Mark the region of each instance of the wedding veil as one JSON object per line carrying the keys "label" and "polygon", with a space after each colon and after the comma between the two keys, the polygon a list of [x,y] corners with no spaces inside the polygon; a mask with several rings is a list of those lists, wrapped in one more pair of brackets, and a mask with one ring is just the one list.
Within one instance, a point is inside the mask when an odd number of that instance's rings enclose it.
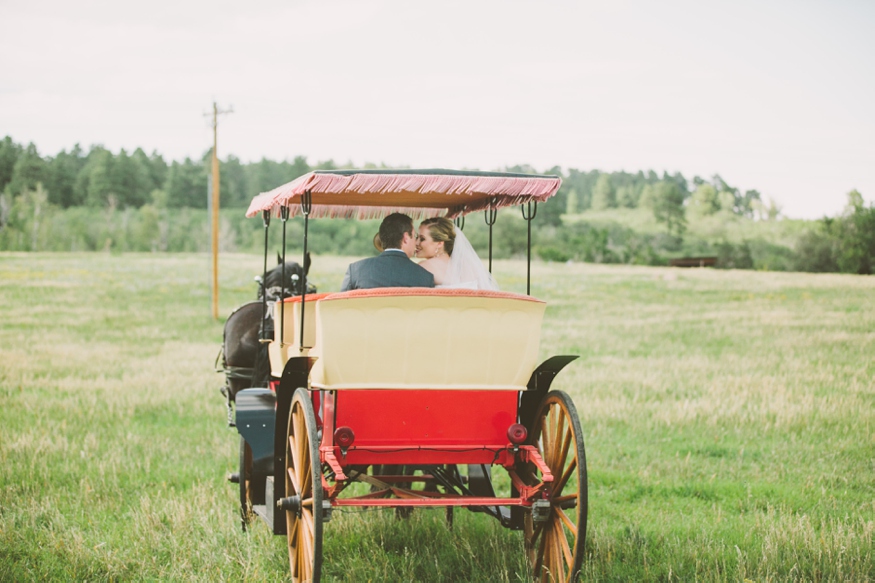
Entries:
{"label": "wedding veil", "polygon": [[485,267],[465,235],[458,227],[454,226],[455,238],[446,280],[443,284],[448,286],[473,287],[484,290],[499,290],[498,286],[493,277]]}

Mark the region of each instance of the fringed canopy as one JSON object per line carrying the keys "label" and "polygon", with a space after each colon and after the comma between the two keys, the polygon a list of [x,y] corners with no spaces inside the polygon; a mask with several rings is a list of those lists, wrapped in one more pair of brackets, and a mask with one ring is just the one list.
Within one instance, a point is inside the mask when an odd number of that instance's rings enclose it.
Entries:
{"label": "fringed canopy", "polygon": [[309,191],[311,195],[311,217],[326,217],[366,219],[383,217],[393,212],[402,212],[416,219],[438,216],[457,217],[474,211],[513,206],[533,201],[542,202],[555,194],[561,185],[561,180],[558,176],[432,169],[428,170],[358,170],[314,171],[253,198],[246,213],[250,218],[266,210],[278,217],[280,208],[288,206],[290,217],[300,214],[303,194]]}

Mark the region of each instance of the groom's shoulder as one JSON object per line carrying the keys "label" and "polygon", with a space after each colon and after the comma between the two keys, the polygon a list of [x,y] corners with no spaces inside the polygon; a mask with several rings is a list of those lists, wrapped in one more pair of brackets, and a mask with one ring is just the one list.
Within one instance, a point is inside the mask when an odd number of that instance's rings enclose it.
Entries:
{"label": "groom's shoulder", "polygon": [[381,265],[391,264],[397,262],[402,264],[405,262],[413,264],[414,263],[408,259],[404,253],[388,252],[384,252],[379,255],[358,260],[352,263],[351,266],[355,269],[364,269]]}
{"label": "groom's shoulder", "polygon": [[399,253],[390,253],[384,252],[378,255],[361,259],[355,262],[355,264],[361,265],[365,264],[382,262],[387,260],[391,260],[397,257],[400,258],[406,258],[405,254]]}
{"label": "groom's shoulder", "polygon": [[381,263],[385,262],[386,263],[394,262],[401,263],[408,263],[415,264],[402,250],[385,250],[379,255],[369,258],[371,261]]}

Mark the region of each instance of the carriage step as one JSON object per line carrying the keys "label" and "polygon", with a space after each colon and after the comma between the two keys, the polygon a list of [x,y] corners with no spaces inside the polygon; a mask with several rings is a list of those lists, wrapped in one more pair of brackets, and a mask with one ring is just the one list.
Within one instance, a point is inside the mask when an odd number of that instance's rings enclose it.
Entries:
{"label": "carriage step", "polygon": [[253,513],[255,514],[265,521],[270,525],[273,518],[268,516],[267,509],[267,505],[263,504],[252,505]]}

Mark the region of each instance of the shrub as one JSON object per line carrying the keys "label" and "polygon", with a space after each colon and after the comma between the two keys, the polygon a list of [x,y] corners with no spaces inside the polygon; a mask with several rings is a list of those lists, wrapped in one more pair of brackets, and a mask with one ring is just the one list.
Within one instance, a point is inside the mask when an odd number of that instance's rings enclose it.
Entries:
{"label": "shrub", "polygon": [[793,263],[795,260],[795,255],[791,249],[787,247],[771,243],[762,239],[755,239],[748,242],[753,262],[753,269],[772,271],[789,271],[793,270]]}
{"label": "shrub", "polygon": [[738,245],[723,241],[717,245],[717,260],[716,267],[724,269],[749,269],[753,268],[753,260],[750,248],[747,242],[745,241]]}
{"label": "shrub", "polygon": [[833,272],[838,271],[836,240],[828,234],[827,230],[815,229],[803,234],[798,240],[795,250],[795,258],[793,263],[794,270],[809,272]]}
{"label": "shrub", "polygon": [[837,225],[833,224],[832,231],[838,239],[837,260],[839,269],[844,272],[862,274],[872,274],[875,269],[875,206],[866,207],[859,192],[855,190],[848,194],[849,201],[844,215]]}
{"label": "shrub", "polygon": [[549,262],[567,262],[571,257],[568,253],[553,246],[547,246],[543,247],[538,247],[536,251],[538,256],[543,260]]}

